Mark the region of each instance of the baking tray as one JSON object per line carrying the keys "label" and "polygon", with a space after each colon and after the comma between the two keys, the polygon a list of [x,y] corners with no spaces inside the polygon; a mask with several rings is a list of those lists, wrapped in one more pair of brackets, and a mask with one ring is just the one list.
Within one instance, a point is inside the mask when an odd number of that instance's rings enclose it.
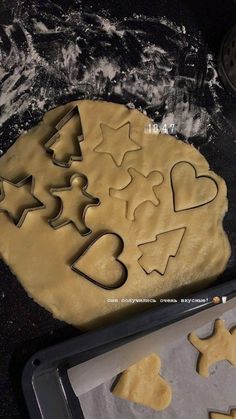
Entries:
{"label": "baking tray", "polygon": [[[22,386],[30,417],[34,419],[68,419],[83,418],[83,413],[78,399],[73,392],[67,373],[68,369],[74,366],[115,348],[150,332],[164,327],[204,309],[210,308],[212,304],[211,299],[215,296],[235,296],[236,290],[236,219],[235,215],[236,205],[235,195],[236,175],[236,142],[233,138],[233,134],[228,132],[223,136],[203,144],[196,141],[191,141],[194,146],[199,148],[210,164],[210,168],[225,179],[228,190],[229,209],[224,219],[224,228],[228,235],[230,241],[232,253],[225,272],[219,277],[214,286],[198,293],[194,294],[194,298],[209,298],[209,302],[203,306],[199,303],[185,304],[177,304],[165,306],[159,305],[140,314],[133,316],[126,320],[103,329],[99,331],[89,332],[67,342],[40,352],[30,359],[25,368],[22,379]],[[236,122],[236,107],[230,110],[232,121]],[[7,271],[6,279],[12,280],[12,274]],[[31,303],[26,295],[27,304]],[[37,306],[37,310],[44,311]]]}
{"label": "baking tray", "polygon": [[[198,144],[196,140],[192,142],[195,147],[199,148],[210,164],[210,168],[225,179],[228,191],[229,209],[224,218],[224,228],[229,237],[232,253],[226,269],[212,287],[193,294],[194,299],[208,298],[208,302],[204,305],[197,303],[181,303],[164,305],[158,305],[139,314],[133,316],[126,320],[96,331],[86,333],[66,342],[40,352],[30,359],[24,370],[22,380],[23,390],[31,419],[72,419],[84,417],[80,405],[79,400],[75,395],[70,384],[67,372],[72,367],[102,354],[137,338],[201,311],[210,308],[213,304],[211,299],[215,296],[226,296],[230,298],[236,295],[236,202],[235,196],[236,174],[236,142],[233,138],[233,132],[225,134],[201,145],[200,139]],[[236,107],[230,110],[232,121],[236,122]]]}
{"label": "baking tray", "polygon": [[[79,401],[72,389],[67,373],[70,368],[113,349],[137,338],[201,311],[211,307],[213,296],[226,296],[230,298],[236,295],[236,219],[235,215],[236,205],[235,195],[236,175],[235,159],[236,155],[236,143],[228,133],[225,137],[215,139],[211,142],[198,145],[195,139],[192,143],[199,148],[208,161],[212,170],[225,179],[228,189],[229,209],[224,219],[224,228],[228,235],[231,244],[232,254],[225,271],[217,280],[215,285],[194,295],[194,299],[209,298],[208,304],[203,305],[196,303],[187,304],[179,303],[165,306],[160,305],[133,316],[126,320],[97,331],[86,333],[66,342],[37,353],[27,364],[24,370],[22,378],[22,386],[30,417],[34,419],[67,419],[84,418]],[[232,121],[236,121],[236,109],[231,110]]]}
{"label": "baking tray", "polygon": [[[31,419],[85,419],[78,399],[72,389],[67,372],[69,369],[90,359],[96,357],[143,336],[204,310],[206,310],[214,305],[213,298],[217,296],[219,297],[226,296],[228,300],[236,296],[236,279],[224,281],[220,284],[203,291],[195,293],[187,298],[193,299],[191,303],[179,301],[176,303],[161,305],[155,307],[137,315],[133,316],[128,319],[102,329],[85,333],[64,343],[57,345],[36,353],[27,363],[24,369],[22,377],[22,386],[28,409]],[[206,302],[197,302],[204,299]]]}

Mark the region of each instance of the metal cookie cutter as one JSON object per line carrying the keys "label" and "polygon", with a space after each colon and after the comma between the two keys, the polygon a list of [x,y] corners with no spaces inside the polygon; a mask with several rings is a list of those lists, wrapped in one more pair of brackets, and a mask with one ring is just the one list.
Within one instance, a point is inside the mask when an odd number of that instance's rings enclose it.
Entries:
{"label": "metal cookie cutter", "polygon": [[[116,233],[112,232],[113,233],[106,232],[97,236],[80,255],[71,265],[71,269],[92,283],[97,286],[106,290],[114,290],[119,288],[124,285],[127,280],[128,276],[128,270],[124,263],[123,262],[119,260],[119,256],[122,252],[124,247],[124,242],[121,236]],[[107,235],[111,235],[117,238],[117,247],[113,254],[112,255],[114,258],[114,262],[119,264],[122,268],[122,272],[120,280],[118,284],[116,285],[105,285],[105,284],[98,281],[93,278],[80,270],[76,265],[79,260],[80,259],[86,255],[90,250],[102,237],[106,236]]]}
{"label": "metal cookie cutter", "polygon": [[220,51],[219,64],[219,74],[224,85],[228,92],[235,96],[236,96],[236,24],[225,37],[222,43]]}
{"label": "metal cookie cutter", "polygon": [[57,160],[56,155],[55,157],[55,152],[52,148],[52,147],[57,141],[60,137],[60,133],[59,132],[64,125],[74,116],[76,115],[80,118],[78,107],[73,107],[69,112],[64,115],[56,125],[55,127],[56,131],[44,145],[44,146],[48,153],[52,154],[52,157],[53,163],[59,166],[67,168],[70,167],[72,162],[75,161],[82,161],[83,159],[82,153],[81,151],[80,144],[84,139],[83,134],[77,136],[78,143],[78,154],[74,154],[70,155],[69,159],[66,161]]}
{"label": "metal cookie cutter", "polygon": [[[78,230],[82,236],[90,234],[91,230],[86,226],[85,219],[86,213],[88,208],[92,206],[97,206],[101,204],[99,198],[94,197],[87,192],[86,190],[88,186],[88,179],[84,174],[77,174],[72,175],[70,179],[70,184],[71,185],[57,188],[51,188],[50,191],[51,194],[57,196],[61,201],[61,206],[58,215],[49,221],[49,223],[55,230],[70,223],[72,223]],[[71,213],[71,216],[65,213],[65,204],[63,204],[63,197],[59,196],[64,192],[70,193],[74,189],[77,196],[78,210],[76,214]],[[70,202],[70,200],[67,201]]]}
{"label": "metal cookie cutter", "polygon": [[[46,208],[45,207],[45,205],[40,201],[37,198],[34,194],[34,190],[35,182],[34,177],[30,175],[24,178],[18,182],[16,183],[10,181],[2,177],[0,177],[0,189],[1,193],[0,200],[0,212],[4,212],[7,213],[8,217],[13,221],[15,225],[19,228],[21,227],[28,213],[28,212]],[[12,213],[10,209],[9,210],[5,208],[1,208],[1,204],[4,200],[5,198],[5,194],[4,187],[3,183],[7,183],[12,186],[16,188],[20,188],[28,184],[31,184],[31,191],[32,199],[34,199],[39,204],[37,205],[22,209],[21,207],[17,212],[20,213],[16,216]]]}

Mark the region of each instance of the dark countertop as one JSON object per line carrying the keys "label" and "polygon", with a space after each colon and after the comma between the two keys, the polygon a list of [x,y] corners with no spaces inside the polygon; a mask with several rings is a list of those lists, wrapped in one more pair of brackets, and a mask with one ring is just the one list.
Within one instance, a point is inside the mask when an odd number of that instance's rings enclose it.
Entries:
{"label": "dark countertop", "polygon": [[[234,270],[236,238],[235,196],[236,174],[235,156],[236,150],[236,101],[225,92],[216,75],[218,52],[222,38],[236,20],[236,2],[232,0],[196,1],[174,0],[170,3],[166,0],[152,1],[129,0],[115,4],[109,1],[36,1],[3,0],[0,7],[0,55],[1,59],[0,70],[1,85],[0,108],[0,150],[4,153],[21,133],[37,123],[45,111],[57,105],[79,98],[96,98],[128,104],[144,110],[164,129],[175,123],[175,132],[179,138],[191,141],[208,159],[212,168],[227,180],[229,194],[230,210],[225,220],[225,227],[229,235],[232,247],[232,255],[228,269]],[[29,298],[17,280],[1,261],[0,266],[0,312],[1,326],[0,349],[0,417],[6,419],[27,418],[20,392],[20,377],[24,362],[35,351],[78,334],[78,330],[52,318],[52,316]]]}

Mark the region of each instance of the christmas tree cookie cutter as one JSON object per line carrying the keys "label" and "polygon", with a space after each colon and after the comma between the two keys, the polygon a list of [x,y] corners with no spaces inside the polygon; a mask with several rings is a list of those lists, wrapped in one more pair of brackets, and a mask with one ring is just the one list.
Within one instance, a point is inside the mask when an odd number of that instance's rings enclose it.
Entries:
{"label": "christmas tree cookie cutter", "polygon": [[[31,175],[29,175],[17,182],[13,182],[3,177],[0,177],[0,212],[6,213],[7,215],[10,219],[16,226],[16,227],[20,228],[24,222],[26,217],[28,213],[29,212],[41,209],[45,209],[45,205],[34,195],[35,181],[34,177]],[[24,187],[26,185],[31,184],[30,192],[33,200],[37,201],[38,205],[32,206],[27,207],[19,211],[21,215],[17,216],[14,216],[14,215],[11,211],[4,208],[1,208],[1,202],[3,202],[6,197],[5,191],[4,188],[4,183],[8,183],[7,184],[12,186],[18,188]]]}
{"label": "christmas tree cookie cutter", "polygon": [[[123,250],[124,246],[124,242],[122,238],[119,234],[112,232],[103,232],[93,239],[86,248],[73,262],[70,266],[72,270],[93,284],[103,289],[108,290],[114,290],[119,288],[123,286],[126,282],[128,278],[128,270],[124,263],[119,259],[119,257]],[[77,264],[80,259],[86,257],[86,256],[95,244],[96,245],[104,236],[112,236],[117,242],[115,248],[108,257],[111,256],[115,264],[118,263],[121,268],[121,275],[119,281],[114,285],[108,285],[99,281],[95,279],[78,268]],[[106,270],[109,272],[109,269]]]}
{"label": "christmas tree cookie cutter", "polygon": [[77,136],[77,140],[78,154],[70,154],[70,157],[65,161],[59,160],[56,158],[56,154],[53,148],[53,147],[60,138],[60,131],[68,122],[72,118],[77,115],[80,119],[81,122],[81,119],[79,113],[78,107],[77,106],[73,108],[62,117],[56,125],[55,128],[56,132],[48,139],[44,145],[44,147],[48,153],[52,155],[52,159],[54,164],[66,168],[70,167],[73,161],[82,161],[83,159],[82,153],[81,149],[80,144],[84,139],[82,131],[82,125],[81,128],[81,133]]}
{"label": "christmas tree cookie cutter", "polygon": [[[50,188],[50,193],[60,199],[60,208],[58,214],[53,218],[49,220],[49,224],[55,229],[57,229],[71,223],[74,225],[82,236],[85,236],[91,233],[91,231],[87,226],[85,221],[86,213],[89,207],[97,206],[101,204],[99,198],[93,196],[86,191],[88,186],[88,180],[86,176],[80,173],[76,173],[71,176],[69,184],[70,185],[57,188]],[[64,193],[73,193],[73,192],[77,194],[77,202],[79,207],[75,214],[71,213],[71,215],[69,215],[65,204],[62,197]]]}

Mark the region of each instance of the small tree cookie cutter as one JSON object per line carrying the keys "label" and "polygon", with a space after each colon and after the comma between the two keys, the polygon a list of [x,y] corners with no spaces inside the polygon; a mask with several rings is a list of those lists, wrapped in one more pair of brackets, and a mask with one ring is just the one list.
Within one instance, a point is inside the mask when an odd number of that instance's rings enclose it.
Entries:
{"label": "small tree cookie cutter", "polygon": [[73,108],[62,117],[55,127],[56,131],[46,142],[44,146],[47,152],[52,155],[52,159],[54,164],[66,168],[70,167],[72,162],[75,161],[82,161],[83,159],[82,153],[81,151],[80,144],[84,139],[84,138],[83,134],[77,136],[78,142],[78,149],[80,154],[79,155],[75,154],[72,154],[67,162],[63,161],[57,160],[55,156],[55,152],[51,147],[55,144],[57,140],[60,136],[59,132],[61,129],[73,116],[78,115],[80,119],[80,117],[78,108],[77,106]]}

